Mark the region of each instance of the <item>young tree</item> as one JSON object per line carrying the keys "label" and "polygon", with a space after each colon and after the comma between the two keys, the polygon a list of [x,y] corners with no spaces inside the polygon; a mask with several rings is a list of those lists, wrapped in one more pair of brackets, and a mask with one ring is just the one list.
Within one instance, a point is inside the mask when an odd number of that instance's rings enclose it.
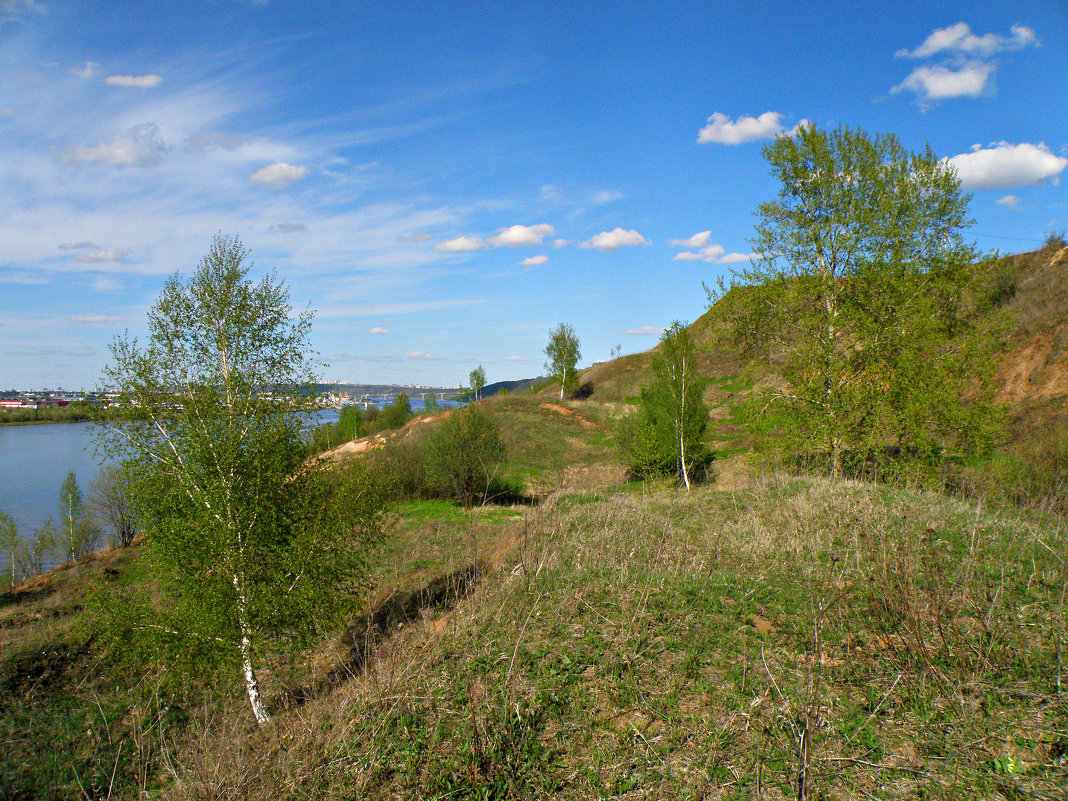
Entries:
{"label": "young tree", "polygon": [[7,513],[0,511],[0,545],[6,553],[6,561],[5,573],[9,572],[6,567],[9,567],[10,577],[10,586],[14,586],[16,582],[16,555],[19,545],[19,541],[16,523]]}
{"label": "young tree", "polygon": [[577,377],[576,366],[581,356],[579,349],[579,341],[572,326],[568,324],[561,323],[550,332],[549,342],[544,350],[546,357],[545,366],[551,376],[560,382],[560,399],[563,400],[565,391],[573,386]]}
{"label": "young tree", "polygon": [[139,524],[132,500],[133,486],[133,471],[127,467],[113,464],[103,467],[90,492],[89,507],[112,528],[115,542],[122,547],[129,547],[138,533]]}
{"label": "young tree", "polygon": [[58,539],[53,521],[49,518],[43,526],[35,531],[30,539],[19,543],[16,550],[15,561],[22,577],[26,578],[36,576],[42,573],[54,554],[58,543]]}
{"label": "young tree", "polygon": [[481,391],[486,384],[486,372],[480,364],[476,369],[472,370],[469,375],[469,381],[471,386],[471,390],[474,396],[474,400],[477,401],[481,399]]}
{"label": "young tree", "polygon": [[76,559],[80,549],[77,536],[78,522],[81,517],[83,500],[81,491],[77,483],[75,472],[71,470],[62,485],[60,492],[60,509],[62,514],[68,559],[72,561]]}
{"label": "young tree", "polygon": [[673,472],[681,478],[686,488],[690,489],[690,473],[693,465],[701,456],[701,437],[707,426],[709,411],[701,396],[707,382],[697,371],[693,343],[685,324],[675,321],[665,332],[660,343],[660,352],[652,358],[653,381],[641,391],[638,416],[626,423],[622,440],[634,476],[641,477]]}
{"label": "young tree", "polygon": [[874,136],[844,128],[829,133],[810,126],[768,144],[762,152],[781,188],[776,199],[758,206],[755,245],[760,260],[735,276],[744,286],[722,298],[735,314],[735,330],[758,355],[779,358],[786,386],[765,391],[757,408],[783,425],[795,446],[813,451],[838,477],[845,452],[864,453],[886,445],[932,452],[944,437],[966,447],[990,441],[990,416],[976,391],[967,403],[961,401],[972,381],[984,373],[983,354],[989,352],[989,338],[966,335],[974,319],[967,299],[978,253],[963,241],[961,232],[969,223],[966,197],[952,168],[931,152],[909,154],[894,136]]}
{"label": "young tree", "polygon": [[105,418],[97,436],[100,446],[122,453],[143,477],[138,495],[148,533],[145,552],[164,600],[124,604],[123,626],[110,641],[120,648],[133,632],[155,640],[153,647],[173,659],[192,659],[198,668],[217,662],[238,667],[254,717],[261,725],[269,721],[256,670],[257,659],[276,638],[306,639],[316,634],[316,624],[334,624],[352,611],[366,543],[380,530],[380,504],[359,475],[340,488],[323,465],[303,464],[301,436],[306,414],[315,408],[317,365],[309,354],[310,311],[292,315],[287,290],[272,274],[255,283],[249,279],[248,252],[237,239],[217,236],[187,284],[178,274],[170,278],[148,314],[149,340],[143,345],[126,335],[112,342],[112,361],[104,373],[104,384],[119,392],[124,415]]}

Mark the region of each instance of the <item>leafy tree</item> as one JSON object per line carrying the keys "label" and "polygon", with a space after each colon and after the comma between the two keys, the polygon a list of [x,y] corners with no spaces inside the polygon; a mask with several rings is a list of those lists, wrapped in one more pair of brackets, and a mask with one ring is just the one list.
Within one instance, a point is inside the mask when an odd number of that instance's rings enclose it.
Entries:
{"label": "leafy tree", "polygon": [[90,492],[89,505],[94,512],[111,527],[114,537],[114,542],[123,547],[129,547],[139,531],[139,523],[132,496],[134,492],[134,475],[132,469],[119,465],[107,465],[102,469]]}
{"label": "leafy tree", "polygon": [[424,412],[433,413],[440,411],[441,407],[435,395],[432,391],[428,396],[424,398]]}
{"label": "leafy tree", "polygon": [[928,150],[917,154],[907,152],[893,135],[873,137],[844,127],[831,133],[804,126],[794,136],[780,136],[762,150],[780,187],[777,198],[758,207],[755,246],[760,260],[734,276],[744,285],[722,299],[735,316],[735,330],[758,357],[780,359],[785,385],[769,389],[755,400],[760,417],[782,424],[789,444],[808,449],[838,477],[845,454],[863,454],[889,446],[906,451],[935,452],[943,439],[973,449],[991,442],[993,418],[974,385],[990,363],[990,337],[973,335],[976,311],[973,299],[978,253],[963,240],[968,201],[952,168]]}
{"label": "leafy tree", "polygon": [[697,373],[693,342],[686,326],[675,320],[661,338],[659,353],[652,358],[653,381],[641,390],[638,414],[625,420],[622,443],[630,465],[631,475],[642,478],[672,473],[678,475],[689,490],[693,465],[705,458],[701,445],[701,437],[708,424],[709,409],[701,397],[707,381]]}
{"label": "leafy tree", "polygon": [[[19,545],[19,541],[16,523],[7,513],[0,511],[0,545],[6,553],[6,561],[10,570],[10,586],[14,586],[16,582],[16,555]],[[9,572],[5,568],[5,573]]]}
{"label": "leafy tree", "polygon": [[62,484],[60,492],[60,506],[67,559],[72,561],[96,550],[100,540],[100,529],[87,508],[74,471],[70,471]]}
{"label": "leafy tree", "polygon": [[402,427],[412,418],[412,411],[408,395],[402,392],[395,396],[392,402],[383,407],[376,417],[374,429],[378,431],[392,430]]}
{"label": "leafy tree", "polygon": [[580,344],[572,326],[568,324],[561,323],[550,332],[549,342],[544,350],[546,357],[545,366],[551,377],[560,382],[560,399],[563,400],[565,392],[573,387],[577,378],[576,365],[581,356],[579,349]]}
{"label": "leafy tree", "polygon": [[53,523],[50,518],[44,525],[33,533],[32,537],[19,543],[17,547],[15,560],[22,577],[32,577],[42,573],[56,551],[58,537]]}
{"label": "leafy tree", "polygon": [[139,483],[139,504],[147,528],[146,555],[161,597],[130,598],[114,605],[124,611],[102,635],[117,651],[136,639],[173,664],[180,660],[199,671],[216,664],[238,669],[255,719],[262,725],[270,719],[261,696],[256,664],[272,644],[307,640],[319,633],[317,626],[337,624],[354,610],[367,542],[380,531],[380,503],[362,474],[335,477],[323,465],[303,464],[301,436],[306,414],[315,408],[317,365],[309,354],[310,311],[292,315],[287,290],[273,275],[251,282],[247,252],[238,239],[218,236],[187,283],[178,274],[170,278],[148,314],[149,339],[144,345],[126,335],[115,340],[103,383],[119,392],[125,416],[105,418],[98,434],[99,445],[121,453],[146,479]]}
{"label": "leafy tree", "polygon": [[505,449],[499,425],[479,406],[465,406],[453,411],[429,433],[424,445],[424,460],[428,484],[438,493],[458,500],[469,507],[477,500],[486,498],[490,493],[496,472],[505,455]]}
{"label": "leafy tree", "polygon": [[476,369],[472,370],[469,375],[469,381],[471,386],[471,390],[474,396],[474,400],[477,401],[481,399],[481,390],[486,386],[486,372],[480,364]]}

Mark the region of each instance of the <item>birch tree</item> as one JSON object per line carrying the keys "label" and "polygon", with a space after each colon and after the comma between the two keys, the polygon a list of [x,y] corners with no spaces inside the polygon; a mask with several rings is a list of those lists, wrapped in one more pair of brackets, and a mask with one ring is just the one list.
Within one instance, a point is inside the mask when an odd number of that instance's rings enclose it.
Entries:
{"label": "birch tree", "polygon": [[893,135],[875,136],[845,128],[829,132],[805,125],[793,135],[776,137],[762,152],[779,187],[776,199],[759,205],[754,246],[759,260],[734,275],[736,291],[723,298],[736,332],[760,363],[772,360],[785,381],[758,396],[758,416],[780,428],[793,450],[826,466],[832,476],[841,475],[845,455],[864,455],[882,447],[933,452],[945,441],[974,448],[990,441],[992,419],[977,381],[990,366],[990,341],[976,326],[975,285],[979,255],[961,236],[968,224],[968,200],[953,169],[930,150],[910,154]]}
{"label": "birch tree", "polygon": [[354,593],[367,540],[378,532],[379,510],[372,490],[358,479],[341,488],[320,468],[302,464],[301,435],[306,413],[315,406],[317,365],[308,348],[311,312],[292,313],[286,288],[271,274],[253,283],[247,252],[238,239],[218,236],[187,283],[177,274],[169,279],[148,315],[148,340],[143,344],[128,335],[115,339],[103,384],[119,392],[120,416],[110,417],[99,427],[98,444],[122,455],[137,475],[140,518],[146,534],[146,553],[163,600],[145,599],[121,604],[126,630],[110,640],[121,648],[125,634],[152,640],[154,649],[174,659],[236,667],[255,718],[261,726],[269,721],[256,665],[273,644],[315,636],[318,625],[334,624],[354,608]]}
{"label": "birch tree", "polygon": [[9,577],[9,586],[14,587],[16,580],[16,556],[19,545],[19,540],[16,522],[6,513],[0,510],[0,546],[5,552],[4,574]]}
{"label": "birch tree", "polygon": [[641,478],[674,473],[689,491],[691,484],[691,472],[695,463],[704,459],[701,437],[707,426],[709,411],[701,396],[707,382],[697,369],[694,347],[688,328],[676,320],[665,332],[652,362],[653,381],[641,391],[638,414],[624,426],[622,441],[634,477]]}
{"label": "birch tree", "polygon": [[560,399],[563,400],[565,392],[574,385],[577,377],[576,366],[581,356],[579,349],[579,340],[570,324],[561,323],[550,332],[549,342],[544,350],[546,357],[545,366],[551,376],[560,382]]}

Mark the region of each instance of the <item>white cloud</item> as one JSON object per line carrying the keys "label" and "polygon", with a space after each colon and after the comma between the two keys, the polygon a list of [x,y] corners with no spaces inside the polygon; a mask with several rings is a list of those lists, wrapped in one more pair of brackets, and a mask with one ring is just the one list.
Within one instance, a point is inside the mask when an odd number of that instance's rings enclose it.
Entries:
{"label": "white cloud", "polygon": [[447,357],[430,354],[420,351],[414,351],[404,354],[407,358],[411,359],[431,361],[444,361]]}
{"label": "white cloud", "polygon": [[558,249],[567,246],[572,241],[564,238],[558,238],[553,240],[552,246]]}
{"label": "white cloud", "polygon": [[996,200],[996,204],[1015,209],[1019,207],[1020,199],[1018,196],[1010,194]]}
{"label": "white cloud", "polygon": [[374,335],[386,335],[390,333],[388,329],[376,326],[370,329],[369,334]]}
{"label": "white cloud", "polygon": [[709,124],[699,130],[697,143],[713,143],[735,145],[756,140],[773,138],[781,134],[794,135],[800,127],[810,125],[810,120],[803,119],[792,129],[788,131],[782,126],[782,113],[768,111],[757,117],[741,116],[735,122],[721,112],[715,112],[706,120]]}
{"label": "white cloud", "polygon": [[97,276],[92,282],[91,287],[94,291],[103,292],[122,291],[126,286],[118,280],[110,276]]}
{"label": "white cloud", "polygon": [[6,283],[20,285],[43,285],[51,283],[47,277],[27,272],[9,272],[0,274],[0,283]]}
{"label": "white cloud", "polygon": [[166,148],[158,125],[150,123],[132,127],[121,136],[109,142],[94,146],[73,146],[64,153],[64,159],[69,162],[91,163],[104,163],[116,166],[146,166],[159,163]]}
{"label": "white cloud", "polygon": [[114,324],[120,321],[121,317],[114,315],[74,315],[69,319],[75,323],[98,324]]}
{"label": "white cloud", "polygon": [[757,254],[749,253],[728,252],[721,244],[713,243],[702,248],[697,252],[680,252],[674,256],[672,260],[687,261],[699,261],[722,264],[733,264],[752,260]]}
{"label": "white cloud", "polygon": [[968,190],[1005,189],[1039,184],[1051,178],[1055,181],[1068,164],[1068,158],[1055,155],[1042,143],[1037,144],[1023,143],[1016,145],[1005,142],[1000,142],[987,149],[975,144],[970,152],[957,155],[945,160],[955,169],[963,188]]}
{"label": "white cloud", "polygon": [[104,263],[122,261],[128,254],[128,250],[117,248],[96,250],[80,253],[72,258],[79,263]]}
{"label": "white cloud", "polygon": [[951,67],[939,65],[918,67],[909,74],[902,83],[891,88],[892,94],[907,90],[913,91],[929,100],[936,100],[962,96],[979,97],[987,88],[989,80],[996,68],[994,64],[976,61],[969,61],[957,67]]}
{"label": "white cloud", "polygon": [[711,231],[704,231],[694,235],[687,239],[670,240],[670,244],[673,246],[689,248],[700,248],[706,246],[710,239]]}
{"label": "white cloud", "polygon": [[603,190],[595,193],[591,198],[591,202],[597,205],[601,205],[619,200],[624,199],[625,195],[621,192],[608,190]]}
{"label": "white cloud", "polygon": [[87,60],[83,67],[73,67],[70,69],[70,73],[78,77],[88,80],[94,78],[97,73],[98,73],[100,64]]}
{"label": "white cloud", "polygon": [[529,363],[534,363],[534,360],[516,355],[510,355],[502,358],[502,361],[512,362]]}
{"label": "white cloud", "polygon": [[618,227],[610,231],[602,232],[581,244],[583,248],[597,249],[603,251],[612,251],[625,246],[641,246],[651,244],[637,230],[625,230]]}
{"label": "white cloud", "polygon": [[627,330],[625,334],[632,335],[662,335],[666,329],[664,327],[652,326],[642,326]]}
{"label": "white cloud", "polygon": [[505,228],[498,229],[497,234],[489,239],[488,243],[495,247],[507,246],[514,247],[540,245],[546,236],[551,236],[556,232],[552,225],[543,223],[531,226],[515,225]]}
{"label": "white cloud", "polygon": [[85,240],[85,241],[62,243],[58,245],[58,248],[65,251],[83,249],[100,249],[100,246],[90,241]]}
{"label": "white cloud", "polygon": [[541,266],[548,262],[548,257],[544,255],[539,255],[531,257],[525,259],[520,262],[520,266]]}
{"label": "white cloud", "polygon": [[154,74],[148,74],[139,76],[127,75],[113,75],[109,76],[105,79],[105,83],[111,85],[144,89],[157,87],[161,82],[161,76]]}
{"label": "white cloud", "polygon": [[267,231],[274,233],[281,233],[285,234],[303,232],[308,230],[305,224],[297,222],[283,222],[268,226]]}
{"label": "white cloud", "polygon": [[1000,36],[995,34],[975,35],[968,24],[961,22],[944,28],[934,30],[921,45],[914,50],[903,49],[894,54],[900,58],[925,58],[942,52],[963,54],[973,56],[989,56],[995,53],[1008,50],[1017,50],[1039,43],[1034,30],[1023,25],[1012,25],[1010,36]]}
{"label": "white cloud", "polygon": [[282,189],[306,177],[309,173],[309,169],[301,165],[295,165],[284,162],[278,162],[262,168],[249,176],[248,181],[265,187],[276,189]]}
{"label": "white cloud", "polygon": [[474,237],[463,236],[444,241],[433,247],[434,251],[452,253],[466,252],[486,249],[487,245],[480,237]]}

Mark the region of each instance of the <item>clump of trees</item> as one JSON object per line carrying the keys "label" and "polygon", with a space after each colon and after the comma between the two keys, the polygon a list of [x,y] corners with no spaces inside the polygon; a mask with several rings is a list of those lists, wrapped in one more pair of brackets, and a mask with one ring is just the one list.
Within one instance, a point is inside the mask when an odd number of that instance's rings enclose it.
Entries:
{"label": "clump of trees", "polygon": [[688,328],[676,320],[664,333],[659,344],[659,351],[652,359],[653,381],[641,390],[638,412],[622,420],[620,442],[629,467],[630,477],[643,479],[674,474],[689,491],[696,467],[707,467],[711,458],[702,442],[702,436],[708,424],[709,410],[701,397],[707,382],[697,370],[695,349]]}
{"label": "clump of trees", "polygon": [[993,336],[980,326],[979,254],[961,235],[968,225],[967,198],[953,169],[931,151],[908,153],[893,135],[875,136],[846,128],[827,132],[808,125],[767,145],[762,152],[780,186],[776,199],[759,205],[754,247],[760,259],[733,277],[738,289],[721,298],[734,320],[733,332],[758,362],[776,361],[786,383],[758,393],[751,408],[759,425],[775,425],[784,434],[787,448],[839,476],[847,460],[864,460],[877,451],[934,456],[946,445],[972,451],[990,447],[998,419],[983,383],[992,365]]}
{"label": "clump of trees", "polygon": [[119,392],[127,416],[102,420],[98,443],[121,456],[138,477],[137,508],[146,531],[145,554],[159,594],[149,595],[141,586],[119,601],[102,605],[100,641],[118,652],[138,647],[140,659],[152,654],[174,667],[226,667],[240,677],[254,717],[262,725],[270,719],[260,688],[259,665],[273,646],[311,641],[324,626],[337,625],[356,610],[367,549],[382,530],[382,507],[377,487],[359,467],[343,475],[305,461],[302,434],[307,414],[313,409],[318,365],[309,355],[310,312],[292,314],[287,289],[272,275],[251,281],[248,253],[238,239],[218,236],[188,281],[177,274],[170,278],[149,312],[147,342],[124,336],[114,340],[103,383]]}

